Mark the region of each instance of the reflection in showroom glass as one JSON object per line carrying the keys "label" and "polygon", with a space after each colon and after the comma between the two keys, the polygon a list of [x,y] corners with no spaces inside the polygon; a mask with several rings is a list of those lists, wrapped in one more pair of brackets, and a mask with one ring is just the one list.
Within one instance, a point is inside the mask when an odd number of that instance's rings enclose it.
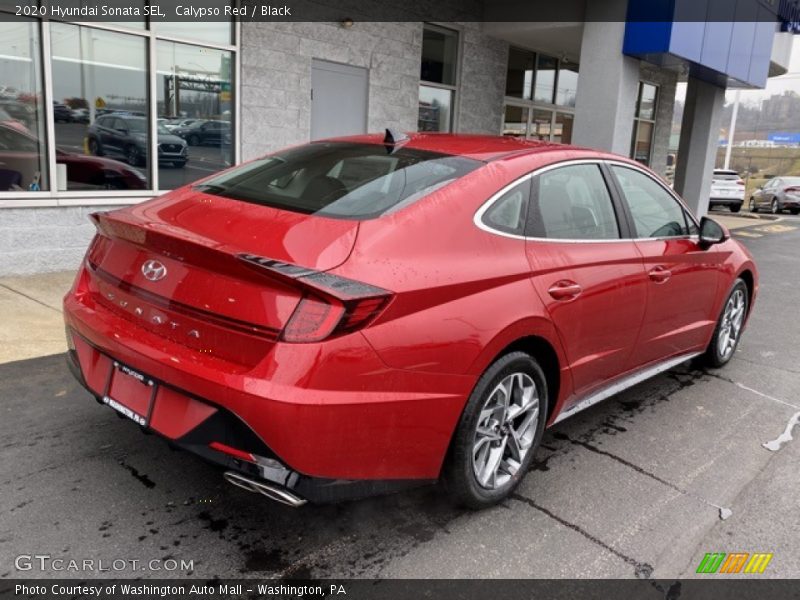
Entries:
{"label": "reflection in showroom glass", "polygon": [[136,190],[148,188],[148,177],[150,146],[147,123],[148,107],[146,64],[146,40],[140,37],[62,23],[52,23],[51,40],[55,133],[57,148],[57,178],[59,190]]}
{"label": "reflection in showroom glass", "polygon": [[25,19],[16,19],[9,16],[0,25],[0,192],[40,191],[48,189],[47,164],[45,143],[44,110],[41,73],[39,28],[36,22]]}
{"label": "reflection in showroom glass", "polygon": [[159,185],[161,189],[173,189],[209,175],[233,164],[233,129],[232,116],[234,104],[232,85],[232,52],[172,42],[159,41],[157,47],[157,100],[159,132]]}

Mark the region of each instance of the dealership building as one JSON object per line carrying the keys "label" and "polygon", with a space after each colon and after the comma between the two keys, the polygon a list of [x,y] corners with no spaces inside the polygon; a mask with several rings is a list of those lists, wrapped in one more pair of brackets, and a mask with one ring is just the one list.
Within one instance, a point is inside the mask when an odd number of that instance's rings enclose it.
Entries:
{"label": "dealership building", "polygon": [[[726,88],[763,88],[768,78],[787,72],[793,37],[776,0],[732,1],[730,21],[690,21],[673,14],[649,20],[641,17],[651,0],[574,1],[573,19],[547,22],[515,20],[504,0],[487,1],[479,18],[461,21],[369,20],[331,10],[330,21],[196,22],[51,22],[35,17],[0,16],[0,276],[76,268],[95,229],[88,219],[90,212],[140,202],[238,163],[290,145],[327,137],[385,130],[481,133],[576,144],[629,156],[661,173],[666,173],[676,85],[688,83],[674,179],[676,188],[698,215],[706,211]],[[617,9],[623,18],[606,21],[600,7]]]}

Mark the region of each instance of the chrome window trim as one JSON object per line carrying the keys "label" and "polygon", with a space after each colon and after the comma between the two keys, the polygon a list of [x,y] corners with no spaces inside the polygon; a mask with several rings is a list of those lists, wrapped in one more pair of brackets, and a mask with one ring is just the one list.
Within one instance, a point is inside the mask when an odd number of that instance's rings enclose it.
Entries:
{"label": "chrome window trim", "polygon": [[560,239],[525,236],[507,233],[491,227],[483,222],[483,216],[499,198],[515,186],[548,171],[561,167],[585,164],[595,164],[599,166],[603,164],[610,166],[615,165],[627,168],[641,172],[655,182],[671,196],[680,206],[699,230],[699,223],[681,198],[671,189],[641,166],[620,160],[601,158],[587,158],[585,159],[570,159],[543,166],[514,180],[495,193],[479,207],[473,218],[474,225],[485,232],[496,235],[513,239],[546,243],[568,243],[572,244],[583,243],[613,243],[643,241],[656,241],[686,239],[699,240],[699,235],[689,235],[654,237],[634,237],[614,239]]}

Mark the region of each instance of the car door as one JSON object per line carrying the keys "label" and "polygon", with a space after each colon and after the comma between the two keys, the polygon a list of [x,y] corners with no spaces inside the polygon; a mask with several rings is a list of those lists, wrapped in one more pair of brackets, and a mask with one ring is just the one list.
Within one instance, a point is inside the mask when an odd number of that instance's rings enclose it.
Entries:
{"label": "car door", "polygon": [[532,182],[526,250],[532,273],[532,282],[558,331],[571,370],[575,395],[584,395],[625,371],[644,316],[648,283],[635,242],[629,238],[627,225],[617,200],[611,193],[606,169],[597,161],[578,161],[549,167],[537,173]]}
{"label": "car door", "polygon": [[773,194],[780,179],[774,178],[769,180],[759,189],[755,192],[756,203],[757,207],[761,209],[765,208],[768,209],[771,207],[772,194]]}
{"label": "car door", "polygon": [[207,142],[215,146],[221,144],[221,138],[222,124],[218,122],[213,122],[209,124],[207,134]]}
{"label": "car door", "polygon": [[125,122],[118,118],[109,118],[104,123],[102,142],[104,150],[111,153],[118,154],[122,153],[122,134],[121,130],[125,129]]}
{"label": "car door", "polygon": [[702,349],[715,326],[714,304],[720,279],[718,274],[725,256],[714,248],[706,249],[700,246],[697,224],[679,199],[664,185],[649,173],[631,165],[611,164],[610,168],[622,199],[648,278],[646,312],[634,355],[637,366]]}

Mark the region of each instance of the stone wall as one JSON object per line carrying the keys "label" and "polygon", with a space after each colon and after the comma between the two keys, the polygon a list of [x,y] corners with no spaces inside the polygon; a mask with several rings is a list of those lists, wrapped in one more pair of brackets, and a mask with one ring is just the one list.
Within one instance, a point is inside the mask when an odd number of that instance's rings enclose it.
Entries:
{"label": "stone wall", "polygon": [[662,175],[666,172],[667,158],[671,134],[676,89],[678,76],[675,72],[659,68],[642,62],[640,69],[641,80],[659,85],[659,92],[656,110],[656,121],[653,145],[653,152],[650,166],[653,170]]}
{"label": "stone wall", "polygon": [[114,207],[88,206],[89,207],[3,208],[0,212],[0,276],[15,275],[23,275],[46,272],[77,269],[95,232],[95,228],[89,219],[90,213]]}
{"label": "stone wall", "polygon": [[[389,126],[406,132],[417,129],[417,106],[423,27],[421,22],[380,23],[376,22],[357,22],[350,28],[343,28],[337,23],[308,23],[254,22],[242,24],[241,120],[242,124],[242,156],[246,160],[283,147],[308,141],[311,127],[311,68],[315,58],[369,69],[368,128],[369,132],[379,132]],[[501,127],[508,44],[483,34],[478,23],[447,24],[461,32],[460,78],[456,102],[456,131],[499,134]]]}

